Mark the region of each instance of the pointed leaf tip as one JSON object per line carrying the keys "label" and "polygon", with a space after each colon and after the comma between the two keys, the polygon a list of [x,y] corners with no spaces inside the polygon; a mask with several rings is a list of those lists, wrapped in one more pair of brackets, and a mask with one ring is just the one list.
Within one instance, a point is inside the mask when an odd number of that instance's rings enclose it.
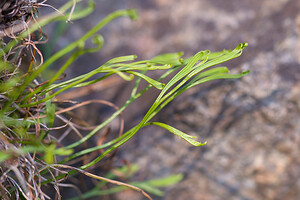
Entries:
{"label": "pointed leaf tip", "polygon": [[145,124],[148,125],[155,125],[159,126],[163,128],[180,137],[189,143],[195,146],[202,146],[206,144],[208,142],[201,143],[195,140],[192,139],[197,138],[196,136],[192,136],[185,133],[169,125],[159,122],[149,122]]}
{"label": "pointed leaf tip", "polygon": [[250,70],[245,71],[241,72],[241,75],[244,76],[249,74],[250,72]]}

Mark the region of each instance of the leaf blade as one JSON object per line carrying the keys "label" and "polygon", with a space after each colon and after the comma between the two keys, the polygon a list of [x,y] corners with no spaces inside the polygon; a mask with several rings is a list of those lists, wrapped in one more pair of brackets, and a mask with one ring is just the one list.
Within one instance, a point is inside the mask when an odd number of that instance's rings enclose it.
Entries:
{"label": "leaf blade", "polygon": [[192,136],[185,133],[169,125],[159,122],[149,122],[144,125],[155,125],[163,128],[180,137],[189,143],[195,146],[202,146],[206,145],[207,142],[201,143],[195,140],[192,139],[198,138],[196,136]]}

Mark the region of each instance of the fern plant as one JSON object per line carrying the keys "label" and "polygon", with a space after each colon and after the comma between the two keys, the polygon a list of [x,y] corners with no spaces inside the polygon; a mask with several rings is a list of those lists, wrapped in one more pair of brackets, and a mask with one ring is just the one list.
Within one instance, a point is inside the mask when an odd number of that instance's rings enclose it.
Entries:
{"label": "fern plant", "polygon": [[[179,95],[191,88],[206,82],[219,79],[233,79],[240,78],[246,75],[248,71],[232,75],[226,67],[217,67],[215,66],[240,56],[247,43],[242,43],[232,50],[224,50],[220,52],[201,51],[189,58],[183,58],[183,53],[171,53],[158,56],[150,60],[137,61],[135,55],[124,56],[111,59],[97,68],[87,73],[71,79],[59,82],[65,71],[76,59],[82,55],[98,51],[103,47],[103,37],[97,32],[114,19],[124,16],[136,20],[138,16],[136,10],[121,10],[111,13],[80,38],[65,47],[45,60],[41,51],[37,48],[37,44],[45,43],[47,39],[40,28],[54,21],[67,21],[79,19],[88,15],[95,9],[92,0],[86,7],[82,6],[75,8],[81,1],[69,1],[53,13],[37,19],[37,9],[41,6],[50,6],[42,2],[22,0],[18,6],[28,5],[31,9],[22,20],[27,24],[26,29],[8,33],[12,27],[4,26],[2,31],[0,51],[0,101],[0,159],[1,163],[0,188],[2,199],[20,198],[31,199],[45,199],[49,197],[39,187],[45,184],[53,184],[57,192],[57,198],[60,199],[59,187],[64,186],[60,180],[78,173],[100,180],[99,185],[87,193],[82,195],[81,198],[121,191],[125,188],[130,188],[143,193],[147,198],[152,199],[145,191],[159,195],[163,193],[156,187],[163,187],[181,180],[183,175],[176,175],[155,181],[127,184],[113,179],[118,178],[109,174],[104,177],[89,173],[87,170],[101,161],[106,156],[125,143],[146,126],[155,125],[165,129],[195,146],[201,146],[207,144],[196,141],[196,136],[192,136],[164,123],[152,121],[155,115]],[[68,126],[76,132],[75,123],[67,120],[63,127],[55,127],[54,120],[64,113],[82,105],[82,102],[61,110],[56,96],[70,89],[86,87],[110,78],[112,76],[118,76],[127,81],[136,81],[129,99],[107,119],[78,140],[66,146],[62,146],[58,138],[54,136],[53,131]],[[152,86],[161,92],[141,121],[135,126],[118,137],[97,146],[81,148],[87,143],[116,118],[132,103],[148,91]],[[67,61],[63,63],[55,75],[50,80],[43,80],[41,74],[62,57],[68,57]],[[101,154],[85,164],[75,167],[68,163],[103,149]],[[166,71],[157,79],[149,77],[147,71],[160,70]],[[29,65],[23,62],[24,50],[28,50],[30,60]],[[108,190],[102,188],[107,181],[119,186]],[[90,38],[95,46],[87,49],[85,44]],[[146,81],[149,85],[144,88],[140,88],[141,81]],[[17,18],[7,19],[2,17],[7,23]],[[1,4],[9,7],[13,4]],[[171,77],[169,81],[165,81],[167,77]],[[25,70],[20,70],[22,66]]]}

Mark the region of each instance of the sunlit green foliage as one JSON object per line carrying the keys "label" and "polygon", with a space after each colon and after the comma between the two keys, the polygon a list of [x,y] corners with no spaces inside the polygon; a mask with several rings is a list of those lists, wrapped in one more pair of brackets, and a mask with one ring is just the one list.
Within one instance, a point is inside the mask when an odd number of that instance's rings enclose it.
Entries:
{"label": "sunlit green foliage", "polygon": [[[29,185],[34,185],[33,181],[39,181],[40,184],[54,183],[58,180],[79,172],[97,164],[107,155],[125,143],[144,127],[150,125],[154,125],[163,128],[195,146],[201,146],[207,143],[196,141],[196,136],[192,136],[166,124],[151,121],[156,114],[179,95],[191,88],[206,82],[219,79],[234,79],[243,77],[248,71],[237,74],[230,74],[228,68],[215,66],[242,55],[241,54],[247,43],[242,43],[232,50],[224,50],[220,52],[201,51],[189,58],[184,58],[182,53],[170,53],[158,56],[150,60],[139,61],[135,55],[124,56],[111,59],[90,72],[68,80],[57,82],[68,67],[79,57],[85,54],[99,51],[103,46],[104,38],[97,32],[108,23],[117,18],[124,16],[136,20],[138,16],[136,10],[121,10],[111,13],[80,38],[52,55],[40,64],[36,63],[34,67],[29,66],[27,72],[13,69],[17,64],[9,61],[6,55],[25,38],[35,31],[51,22],[60,21],[66,21],[66,16],[69,16],[73,1],[68,1],[59,11],[41,18],[38,24],[34,24],[26,31],[19,35],[16,39],[12,40],[5,45],[1,43],[0,54],[1,58],[0,65],[1,74],[0,85],[0,135],[1,142],[0,157],[1,165],[9,168],[8,163],[21,159],[31,160],[27,164],[37,163],[31,175],[42,179],[28,181],[24,179]],[[80,139],[64,147],[58,147],[55,140],[49,140],[47,136],[51,133],[57,113],[57,106],[53,98],[71,88],[85,87],[104,80],[112,76],[118,76],[127,81],[136,81],[128,100],[107,119]],[[74,149],[89,140],[116,118],[132,103],[152,87],[156,88],[160,93],[141,121],[135,126],[120,136],[101,145],[75,151]],[[178,182],[183,178],[181,174],[149,181],[128,183],[133,186],[121,185],[108,189],[103,189],[108,179],[116,179],[115,175],[108,173],[106,179],[96,178],[102,181],[92,190],[82,195],[81,199],[118,192],[130,187],[141,192],[142,190],[160,196],[164,194],[158,187],[165,187]],[[70,167],[70,171],[53,175],[51,170],[66,166],[67,162],[79,157],[81,157],[102,149],[103,153],[90,162],[76,168]],[[41,74],[62,57],[69,58],[61,66],[55,75],[39,86],[34,83],[35,79],[40,78]],[[90,14],[94,8],[93,1],[85,8],[78,3],[82,2],[77,0],[77,8],[74,12],[72,20],[80,19]],[[26,196],[27,187],[23,185],[19,187],[15,186],[10,189],[11,193],[18,190],[22,196]],[[149,77],[147,72],[153,70],[163,70],[162,76],[158,78]],[[88,40],[92,40],[94,48],[86,48],[85,44]],[[141,81],[146,81],[149,85],[142,89],[140,85]],[[58,155],[62,159],[58,162],[56,158]],[[134,166],[131,170],[135,171],[138,166]],[[123,171],[128,169],[124,168],[115,170]],[[98,77],[100,73],[102,78],[93,78]],[[171,77],[167,82],[166,77]],[[140,187],[141,191],[134,187]],[[37,193],[36,197],[40,197]]]}

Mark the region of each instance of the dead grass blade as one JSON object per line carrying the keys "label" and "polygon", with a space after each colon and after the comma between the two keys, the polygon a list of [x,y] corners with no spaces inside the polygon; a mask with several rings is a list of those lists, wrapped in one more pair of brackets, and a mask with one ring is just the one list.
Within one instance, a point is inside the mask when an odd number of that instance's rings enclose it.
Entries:
{"label": "dead grass blade", "polygon": [[93,178],[104,181],[117,185],[127,187],[134,190],[139,192],[143,194],[144,196],[150,200],[152,200],[152,199],[146,192],[139,188],[135,186],[118,181],[109,179],[104,177],[99,176],[85,171],[77,168],[66,165],[58,164],[53,164],[50,166],[54,167],[65,168],[75,170],[83,174],[92,178]]}

